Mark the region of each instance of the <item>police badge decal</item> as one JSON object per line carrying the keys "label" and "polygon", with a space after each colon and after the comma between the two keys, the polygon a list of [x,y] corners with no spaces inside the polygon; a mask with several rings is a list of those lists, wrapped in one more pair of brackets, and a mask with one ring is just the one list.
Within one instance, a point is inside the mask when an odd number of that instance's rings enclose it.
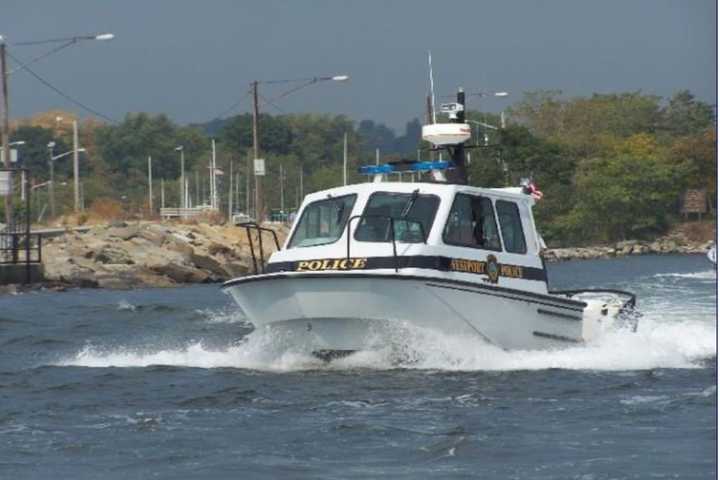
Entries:
{"label": "police badge decal", "polygon": [[486,263],[486,272],[488,276],[488,281],[492,283],[497,283],[500,271],[496,256],[492,255],[488,255]]}

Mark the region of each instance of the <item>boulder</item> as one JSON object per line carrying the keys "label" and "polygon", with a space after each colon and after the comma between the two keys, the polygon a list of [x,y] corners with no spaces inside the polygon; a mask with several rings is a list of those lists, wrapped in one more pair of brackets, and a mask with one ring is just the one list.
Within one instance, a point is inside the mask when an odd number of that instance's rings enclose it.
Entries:
{"label": "boulder", "polygon": [[235,261],[236,262],[228,262],[223,264],[223,266],[228,275],[227,276],[228,279],[247,275],[250,271],[250,267],[246,264]]}
{"label": "boulder", "polygon": [[131,239],[135,237],[139,234],[139,228],[136,226],[127,226],[123,227],[113,227],[109,229],[106,234],[108,238],[118,238],[126,241]]}
{"label": "boulder", "polygon": [[209,254],[197,253],[191,253],[190,260],[195,267],[208,271],[222,279],[226,279],[228,276],[228,272],[220,262]]}
{"label": "boulder", "polygon": [[234,255],[233,250],[229,246],[214,242],[208,246],[208,251],[210,255],[216,255],[220,254],[225,255]]}
{"label": "boulder", "polygon": [[183,237],[174,233],[167,236],[165,241],[163,244],[164,247],[172,251],[179,253],[188,259],[194,251],[193,246],[188,242],[183,239]]}
{"label": "boulder", "polygon": [[167,233],[161,229],[149,227],[156,227],[154,224],[140,230],[138,234],[140,238],[142,238],[157,246],[161,246],[165,241],[167,237]]}
{"label": "boulder", "polygon": [[208,281],[210,275],[205,271],[192,267],[171,263],[163,265],[157,265],[152,267],[153,271],[161,275],[165,275],[172,280],[178,283],[203,283]]}
{"label": "boulder", "polygon": [[135,263],[128,252],[122,249],[112,246],[107,246],[95,255],[95,261],[104,264],[125,264],[130,265]]}
{"label": "boulder", "polygon": [[86,288],[98,287],[98,283],[94,271],[70,261],[70,257],[54,256],[51,261],[46,260],[43,265],[44,269],[44,276],[47,281],[54,281]]}

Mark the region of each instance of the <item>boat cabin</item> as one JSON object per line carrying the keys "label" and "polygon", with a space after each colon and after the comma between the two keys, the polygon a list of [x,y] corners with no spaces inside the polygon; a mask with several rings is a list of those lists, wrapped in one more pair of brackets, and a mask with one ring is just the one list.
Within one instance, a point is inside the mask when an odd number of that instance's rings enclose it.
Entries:
{"label": "boat cabin", "polygon": [[481,188],[458,184],[375,182],[333,188],[308,195],[301,206],[290,234],[282,249],[271,255],[265,273],[286,272],[356,274],[395,274],[412,278],[442,279],[522,290],[543,294],[548,293],[546,272],[540,254],[542,243],[534,224],[532,210],[535,200],[520,188]]}

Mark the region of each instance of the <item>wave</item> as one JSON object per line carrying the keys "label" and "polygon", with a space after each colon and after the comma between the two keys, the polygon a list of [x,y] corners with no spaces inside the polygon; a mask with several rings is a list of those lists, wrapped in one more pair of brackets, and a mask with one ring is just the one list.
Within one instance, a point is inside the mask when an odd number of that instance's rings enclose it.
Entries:
{"label": "wave", "polygon": [[468,338],[444,335],[437,332],[403,325],[391,332],[384,349],[358,352],[348,357],[326,363],[306,352],[294,351],[275,336],[271,329],[256,330],[231,346],[216,350],[197,340],[180,348],[156,350],[118,346],[113,347],[90,345],[56,365],[91,367],[147,367],[153,365],[205,368],[236,368],[269,371],[294,371],[324,369],[393,369],[398,368],[461,371],[498,371],[554,369],[615,371],[624,370],[647,370],[659,368],[701,368],[707,360],[716,357],[716,330],[714,322],[703,321],[692,318],[679,319],[674,315],[671,322],[656,313],[642,318],[637,332],[621,330],[608,332],[592,343],[556,350],[508,351]]}
{"label": "wave", "polygon": [[706,271],[695,272],[689,273],[663,273],[655,274],[652,278],[682,278],[704,280],[710,280],[717,281],[717,270],[708,270]]}

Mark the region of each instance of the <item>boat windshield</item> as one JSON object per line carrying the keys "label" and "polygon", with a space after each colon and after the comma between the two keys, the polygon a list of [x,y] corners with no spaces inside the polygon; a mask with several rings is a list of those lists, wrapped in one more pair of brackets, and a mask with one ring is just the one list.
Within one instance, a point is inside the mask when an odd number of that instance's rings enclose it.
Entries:
{"label": "boat windshield", "polygon": [[348,218],[353,208],[357,196],[353,194],[339,197],[320,200],[312,203],[305,207],[297,226],[287,248],[316,246],[333,243],[339,239],[342,234]]}
{"label": "boat windshield", "polygon": [[390,219],[392,216],[395,229],[395,239],[400,242],[411,243],[420,243],[426,240],[435,217],[439,203],[439,198],[434,195],[421,195],[416,192],[404,193],[376,192],[371,195],[366,206],[355,233],[355,239],[359,241],[374,242],[390,242],[393,237]]}

